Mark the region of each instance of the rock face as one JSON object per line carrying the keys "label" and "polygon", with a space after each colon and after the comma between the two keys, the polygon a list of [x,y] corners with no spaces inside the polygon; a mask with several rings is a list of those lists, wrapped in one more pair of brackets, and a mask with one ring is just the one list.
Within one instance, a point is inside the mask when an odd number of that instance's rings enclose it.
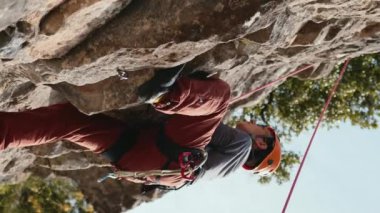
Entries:
{"label": "rock face", "polygon": [[[136,88],[153,75],[154,69],[172,67],[187,62],[186,71],[199,70],[217,73],[230,84],[235,97],[305,65],[313,66],[296,76],[305,79],[315,79],[327,75],[335,65],[348,57],[355,57],[362,54],[380,52],[380,1],[376,0],[208,0],[134,0],[21,0],[17,1],[0,0],[0,111],[15,111],[44,106],[68,99],[84,113],[90,114],[103,112],[129,121],[144,122],[157,117],[152,110],[138,102],[135,92]],[[96,178],[107,171],[107,162],[65,142],[52,145],[32,148],[7,150],[1,153],[0,166],[0,182],[15,182],[24,180],[31,174],[46,176],[52,173],[73,178],[99,212],[117,212],[124,208],[130,208],[150,199],[146,196],[136,196],[139,186],[118,182],[95,183]],[[271,91],[274,86],[238,102],[232,106],[253,105]],[[111,198],[106,202],[99,195],[99,191]]]}

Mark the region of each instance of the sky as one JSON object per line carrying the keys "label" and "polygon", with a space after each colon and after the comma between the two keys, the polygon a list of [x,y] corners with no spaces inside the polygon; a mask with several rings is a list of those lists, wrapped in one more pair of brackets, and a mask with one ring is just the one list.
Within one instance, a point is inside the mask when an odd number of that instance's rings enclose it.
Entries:
{"label": "sky", "polygon": [[[329,130],[322,128],[318,131],[308,155],[288,206],[287,213],[368,213],[380,213],[380,199],[380,166],[380,130],[364,130],[346,123],[342,123],[339,128]],[[211,212],[224,213],[250,213],[254,212],[265,213],[274,213],[281,212],[288,194],[298,166],[293,169],[290,181],[279,186],[275,182],[264,186],[256,182],[257,178],[251,174],[241,169],[228,177],[210,181],[201,181],[187,188],[168,193],[162,198],[149,203],[144,203],[129,212],[136,213],[149,213],[154,212],[177,213]],[[300,154],[304,152],[312,134],[312,131],[303,133],[290,144],[284,144],[285,149],[298,151]]]}

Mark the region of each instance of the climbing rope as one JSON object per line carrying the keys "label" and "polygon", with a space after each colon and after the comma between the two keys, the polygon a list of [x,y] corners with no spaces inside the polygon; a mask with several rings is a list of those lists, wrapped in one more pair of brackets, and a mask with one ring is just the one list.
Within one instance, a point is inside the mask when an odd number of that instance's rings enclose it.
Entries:
{"label": "climbing rope", "polygon": [[293,192],[299,176],[304,164],[306,158],[309,152],[310,148],[312,144],[317,131],[323,119],[324,115],[337,88],[347,68],[350,59],[346,59],[345,63],[340,72],[340,74],[334,85],[334,86],[330,92],[329,96],[327,100],[321,113],[316,126],[313,133],[306,150],[303,158],[301,162],[299,167],[292,185],[287,198],[285,204],[283,208],[282,213],[285,213],[289,202]]}
{"label": "climbing rope", "polygon": [[291,76],[293,76],[312,67],[314,65],[306,65],[306,66],[291,72],[275,80],[257,88],[239,96],[231,99],[230,103],[231,105],[239,101],[247,98],[253,94],[261,90],[271,86],[276,83]]}

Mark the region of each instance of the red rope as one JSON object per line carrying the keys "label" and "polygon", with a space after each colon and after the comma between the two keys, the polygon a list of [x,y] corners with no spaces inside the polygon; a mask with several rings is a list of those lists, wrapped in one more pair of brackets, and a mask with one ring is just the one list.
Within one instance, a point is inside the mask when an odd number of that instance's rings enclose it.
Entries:
{"label": "red rope", "polygon": [[312,144],[317,131],[323,118],[324,114],[328,107],[332,98],[332,97],[336,90],[347,68],[350,59],[346,59],[345,63],[340,72],[340,74],[337,80],[336,81],[334,86],[330,92],[329,96],[320,115],[319,119],[313,133],[308,145],[304,156],[301,162],[294,180],[289,193],[287,199],[283,208],[282,213],[285,213],[289,202],[296,184],[304,163],[309,151]]}
{"label": "red rope", "polygon": [[250,96],[255,93],[263,89],[273,85],[274,84],[282,80],[299,73],[308,69],[314,65],[306,65],[306,66],[289,73],[289,74],[283,76],[275,80],[257,88],[253,90],[232,99],[231,98],[230,104],[233,104],[239,101],[249,97]]}

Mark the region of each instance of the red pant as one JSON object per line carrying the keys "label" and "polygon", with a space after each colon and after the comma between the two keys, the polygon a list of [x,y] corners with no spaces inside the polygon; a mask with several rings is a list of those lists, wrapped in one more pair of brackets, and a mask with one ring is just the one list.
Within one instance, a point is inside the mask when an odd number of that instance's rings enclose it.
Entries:
{"label": "red pant", "polygon": [[59,104],[55,105],[22,112],[0,112],[0,150],[13,147],[22,147],[38,145],[52,142],[63,139],[68,140],[89,149],[94,152],[103,152],[105,148],[115,142],[126,126],[121,122],[103,115],[88,116],[81,113],[71,104],[67,103],[65,104]]}
{"label": "red pant", "polygon": [[[21,147],[37,145],[65,139],[87,148],[96,153],[103,152],[115,142],[123,131],[128,131],[124,122],[102,115],[87,116],[81,113],[70,104],[60,104],[23,112],[0,112],[0,151],[9,147]],[[166,97],[170,104],[164,107],[155,109],[161,112],[174,115],[165,123],[165,133],[172,141],[182,146],[194,148],[204,148],[210,141],[213,133],[223,117],[227,109],[230,93],[229,86],[224,81],[217,79],[200,80],[184,78],[178,80]],[[167,159],[158,149],[155,143],[159,127],[153,126],[142,131],[137,137],[137,141],[130,151],[124,154],[117,165],[121,169],[142,171],[161,168],[165,163]]]}

